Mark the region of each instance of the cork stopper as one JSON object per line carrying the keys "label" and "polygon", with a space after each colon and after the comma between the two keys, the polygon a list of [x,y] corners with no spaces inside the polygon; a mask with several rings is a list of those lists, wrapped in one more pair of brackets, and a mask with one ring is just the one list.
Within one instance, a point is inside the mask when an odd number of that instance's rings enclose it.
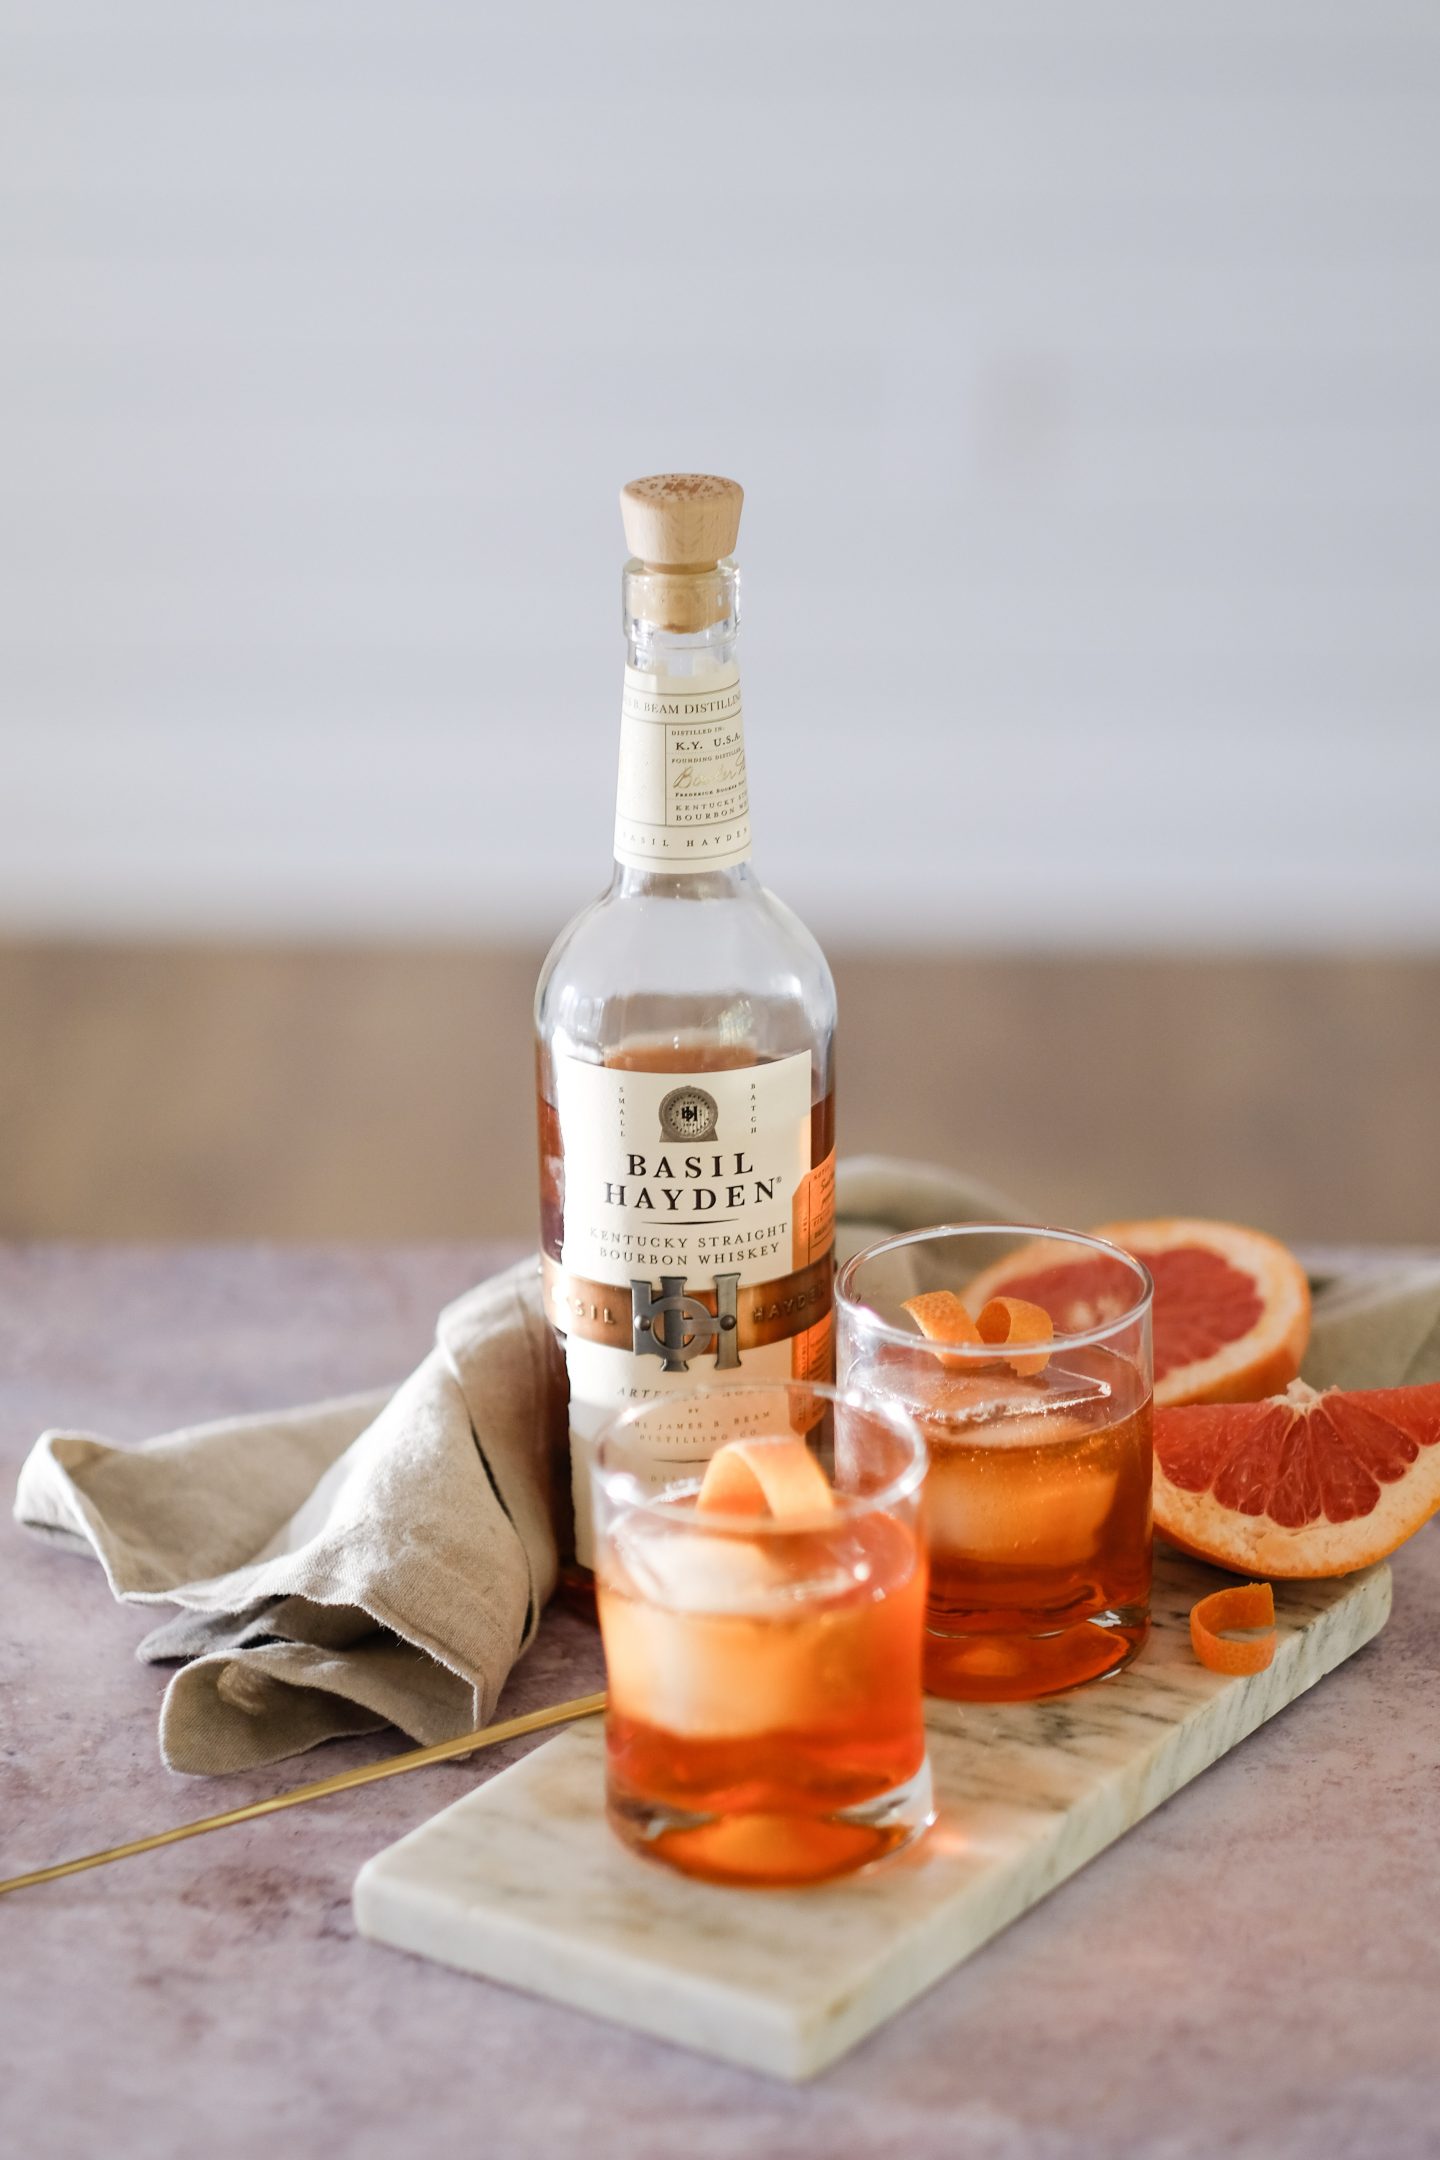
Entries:
{"label": "cork stopper", "polygon": [[671,572],[707,570],[734,552],[743,498],[743,488],[733,480],[706,474],[664,474],[633,480],[621,490],[621,504],[626,540],[632,554],[652,569]]}

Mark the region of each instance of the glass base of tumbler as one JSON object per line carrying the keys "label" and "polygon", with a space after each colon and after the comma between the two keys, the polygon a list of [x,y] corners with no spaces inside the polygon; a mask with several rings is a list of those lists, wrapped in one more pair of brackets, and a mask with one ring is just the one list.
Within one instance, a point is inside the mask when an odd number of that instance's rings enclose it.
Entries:
{"label": "glass base of tumbler", "polygon": [[1020,1701],[1042,1697],[1120,1672],[1137,1656],[1149,1634],[1149,1606],[1114,1608],[1059,1628],[939,1632],[928,1620],[924,1643],[924,1688],[929,1695],[960,1701]]}
{"label": "glass base of tumbler", "polygon": [[609,1784],[606,1813],[615,1832],[631,1849],[689,1875],[725,1885],[765,1888],[791,1887],[822,1882],[866,1868],[905,1849],[927,1830],[936,1815],[928,1758],[912,1778],[864,1803],[827,1815],[782,1812],[737,1812],[710,1816],[673,1810]]}

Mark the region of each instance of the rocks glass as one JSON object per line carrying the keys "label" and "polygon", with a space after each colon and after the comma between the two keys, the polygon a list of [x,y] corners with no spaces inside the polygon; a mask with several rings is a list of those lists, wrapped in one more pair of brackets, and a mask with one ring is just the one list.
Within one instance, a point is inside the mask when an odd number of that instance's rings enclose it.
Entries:
{"label": "rocks glass", "polygon": [[[1013,1700],[1035,1697],[1116,1672],[1136,1656],[1148,1632],[1151,1571],[1151,1281],[1144,1267],[1114,1246],[1077,1233],[1020,1226],[961,1225],[922,1230],[879,1242],[844,1265],[837,1283],[838,1355],[841,1382],[873,1403],[905,1410],[923,1431],[931,1455],[925,1513],[930,1562],[924,1669],[927,1691],[960,1700]],[[974,1320],[994,1294],[1071,1312],[1079,1293],[1094,1324],[1055,1334],[1039,1354],[926,1340],[905,1302],[936,1290],[956,1293]]]}

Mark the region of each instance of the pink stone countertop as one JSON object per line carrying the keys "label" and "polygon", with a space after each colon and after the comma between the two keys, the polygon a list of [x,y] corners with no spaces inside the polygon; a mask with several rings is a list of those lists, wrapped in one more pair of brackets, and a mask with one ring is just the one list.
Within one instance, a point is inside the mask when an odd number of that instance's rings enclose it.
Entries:
{"label": "pink stone countertop", "polygon": [[[1251,2153],[1269,2160],[1403,2160],[1440,2150],[1440,1533],[1433,1525],[1397,1557],[1394,1619],[1382,1636],[811,2087],[786,2088],[358,1940],[350,1917],[350,1885],[361,1862],[519,1750],[431,1770],[0,1902],[0,2144],[18,2160],[216,2160],[276,2154],[546,2156],[573,2151],[588,2160],[798,2160],[810,2154],[890,2160],[1173,2160]],[[404,1372],[426,1349],[433,1311],[497,1255],[454,1246],[418,1250],[0,1248],[0,1441],[10,1476],[39,1428],[59,1422],[130,1440],[183,1422],[376,1384]],[[44,1549],[6,1523],[0,1614],[0,1874],[76,1853],[389,1752],[381,1739],[342,1743],[263,1775],[199,1782],[168,1775],[159,1764],[154,1727],[165,1675],[129,1656],[151,1616],[112,1604],[94,1563]],[[501,1706],[517,1710],[600,1684],[598,1646],[579,1621],[553,1618]]]}

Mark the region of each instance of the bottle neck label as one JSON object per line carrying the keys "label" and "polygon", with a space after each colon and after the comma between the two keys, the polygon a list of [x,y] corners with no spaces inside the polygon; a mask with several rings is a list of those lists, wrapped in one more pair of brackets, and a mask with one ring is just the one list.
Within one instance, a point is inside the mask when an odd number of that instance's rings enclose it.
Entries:
{"label": "bottle neck label", "polygon": [[625,668],[614,854],[625,867],[684,874],[731,867],[749,860],[751,849],[739,672],[734,662],[707,673],[676,676]]}

